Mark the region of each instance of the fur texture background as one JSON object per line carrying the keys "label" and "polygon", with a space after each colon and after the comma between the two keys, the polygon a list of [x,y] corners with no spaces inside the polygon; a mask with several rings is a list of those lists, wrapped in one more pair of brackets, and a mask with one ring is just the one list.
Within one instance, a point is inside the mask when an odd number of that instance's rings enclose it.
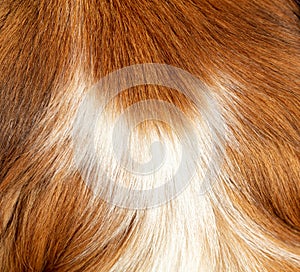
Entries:
{"label": "fur texture background", "polygon": [[[300,79],[300,10],[295,0],[206,0],[135,1],[107,0],[71,1],[47,0],[1,0],[0,5],[0,253],[0,271],[275,271],[300,271]],[[184,69],[201,80],[218,103],[225,123],[226,135],[221,135],[218,143],[225,149],[223,164],[211,190],[200,196],[191,185],[182,194],[163,205],[150,209],[125,209],[111,204],[96,197],[84,180],[74,161],[74,144],[72,130],[80,104],[91,87],[107,74],[124,67],[142,63],[163,63]],[[107,108],[108,115],[113,118],[129,106],[141,101],[152,99],[165,101],[182,110],[195,126],[199,126],[199,139],[204,157],[194,159],[206,165],[205,154],[209,153],[209,124],[201,123],[201,116],[195,116],[192,102],[173,89],[154,85],[145,85],[126,90],[117,96]],[[142,155],[147,151],[146,144],[158,137],[165,139],[176,153],[176,144],[168,127],[161,123],[148,121],[136,131],[131,152]],[[97,128],[100,139],[105,146],[105,136],[110,127],[110,121],[104,120]],[[133,177],[121,175],[120,168],[110,169],[116,180],[131,185]],[[149,176],[148,185],[153,186],[165,177]],[[100,152],[104,165],[110,166],[111,158]],[[201,181],[201,172],[193,182],[197,186]],[[99,90],[100,99],[106,95]]]}

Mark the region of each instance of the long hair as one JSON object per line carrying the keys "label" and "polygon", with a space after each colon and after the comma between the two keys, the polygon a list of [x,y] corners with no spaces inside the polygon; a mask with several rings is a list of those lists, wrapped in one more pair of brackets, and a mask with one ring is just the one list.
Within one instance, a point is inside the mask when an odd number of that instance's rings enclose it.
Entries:
{"label": "long hair", "polygon": [[119,0],[60,1],[56,0],[1,0],[0,11],[0,271],[259,271],[300,271],[300,17],[299,2],[291,0],[209,0],[205,1]]}

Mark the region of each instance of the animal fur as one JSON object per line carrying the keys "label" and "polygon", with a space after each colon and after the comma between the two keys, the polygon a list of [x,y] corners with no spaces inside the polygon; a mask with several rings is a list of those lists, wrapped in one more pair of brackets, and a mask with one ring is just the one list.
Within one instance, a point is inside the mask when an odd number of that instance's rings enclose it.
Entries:
{"label": "animal fur", "polygon": [[[0,271],[205,271],[300,271],[300,36],[299,5],[293,0],[206,0],[152,0],[105,0],[72,1],[44,0],[1,0],[0,7],[0,265]],[[161,139],[166,145],[169,158],[166,170],[148,175],[145,184],[113,160],[109,150],[109,133],[118,117],[125,114],[126,109],[139,102],[141,106],[123,120],[123,126],[144,113],[149,99],[164,102],[179,110],[194,129],[200,153],[188,163],[197,165],[196,174],[184,190],[165,203],[154,207],[138,208],[116,205],[94,192],[106,192],[98,178],[92,185],[85,178],[96,175],[98,167],[110,176],[115,183],[132,188],[152,188],[166,181],[178,162],[182,129],[175,133],[167,123],[148,119],[134,130],[124,161],[129,153],[138,160],[147,161],[151,142]],[[93,116],[87,119],[93,107],[109,94],[99,88],[95,97],[83,103],[93,87],[106,76],[125,67],[146,63],[163,64],[179,68],[196,77],[205,87],[193,91],[193,97],[201,101],[203,117],[195,108],[195,102],[177,90],[153,84],[135,86],[120,93],[112,99],[105,109],[105,117],[94,122]],[[210,161],[211,147],[217,147],[217,153],[222,162],[214,171],[208,190],[201,194],[199,188]],[[223,120],[222,129],[210,118],[217,109]],[[86,141],[96,136],[95,154],[86,148]],[[149,108],[160,117],[169,114],[165,107]],[[217,108],[212,108],[202,99],[206,95],[213,99]],[[172,115],[174,124],[186,124]],[[170,80],[180,78],[176,73],[168,76]],[[91,132],[88,124],[95,125]],[[76,153],[81,156],[78,164]],[[212,137],[212,130],[218,137]]]}

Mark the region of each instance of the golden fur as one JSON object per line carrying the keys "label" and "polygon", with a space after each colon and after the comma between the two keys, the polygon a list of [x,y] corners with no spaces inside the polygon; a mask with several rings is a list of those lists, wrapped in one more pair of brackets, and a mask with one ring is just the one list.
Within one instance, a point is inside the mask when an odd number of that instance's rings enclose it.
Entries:
{"label": "golden fur", "polygon": [[[154,1],[111,0],[67,1],[2,0],[0,6],[0,271],[227,271],[300,271],[300,76],[300,11],[295,0],[209,0],[205,1],[187,0]],[[127,66],[147,63],[160,63],[183,69],[199,79],[217,103],[224,122],[224,133],[213,144],[222,146],[224,159],[210,189],[204,195],[194,191],[203,176],[199,171],[189,187],[173,199],[155,207],[140,209],[119,207],[95,195],[74,161],[74,149],[85,149],[74,140],[74,127],[80,106],[89,90],[106,75]],[[203,156],[195,159],[207,167],[211,141],[208,128],[216,124],[206,124],[194,109],[193,102],[177,90],[157,85],[143,85],[124,90],[107,107],[108,119],[96,125],[95,132],[99,133],[100,142],[105,146],[111,120],[122,113],[129,106],[148,99],[164,101],[181,110],[197,130]],[[147,151],[146,144],[157,138],[162,138],[177,153],[177,144],[169,127],[155,120],[146,122],[133,134],[134,140],[131,152],[144,155]],[[123,173],[120,167],[113,168],[109,157],[104,152],[99,154],[105,166],[117,182],[131,183],[133,176]],[[150,176],[147,185],[152,186],[166,177]],[[90,174],[88,167],[94,163],[93,158],[83,168]],[[212,109],[203,103],[204,111],[209,115]],[[99,90],[99,99],[107,95]],[[158,115],[165,115],[161,108]],[[195,96],[202,97],[200,90]],[[84,109],[89,110],[91,103]]]}

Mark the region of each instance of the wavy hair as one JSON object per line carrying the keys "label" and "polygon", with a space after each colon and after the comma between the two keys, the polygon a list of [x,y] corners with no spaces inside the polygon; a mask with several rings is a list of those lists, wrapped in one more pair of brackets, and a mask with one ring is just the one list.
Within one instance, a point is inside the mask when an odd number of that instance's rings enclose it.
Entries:
{"label": "wavy hair", "polygon": [[75,0],[2,0],[0,6],[0,270],[4,272],[21,271],[248,271],[300,271],[300,40],[299,2],[291,0],[150,0]]}

